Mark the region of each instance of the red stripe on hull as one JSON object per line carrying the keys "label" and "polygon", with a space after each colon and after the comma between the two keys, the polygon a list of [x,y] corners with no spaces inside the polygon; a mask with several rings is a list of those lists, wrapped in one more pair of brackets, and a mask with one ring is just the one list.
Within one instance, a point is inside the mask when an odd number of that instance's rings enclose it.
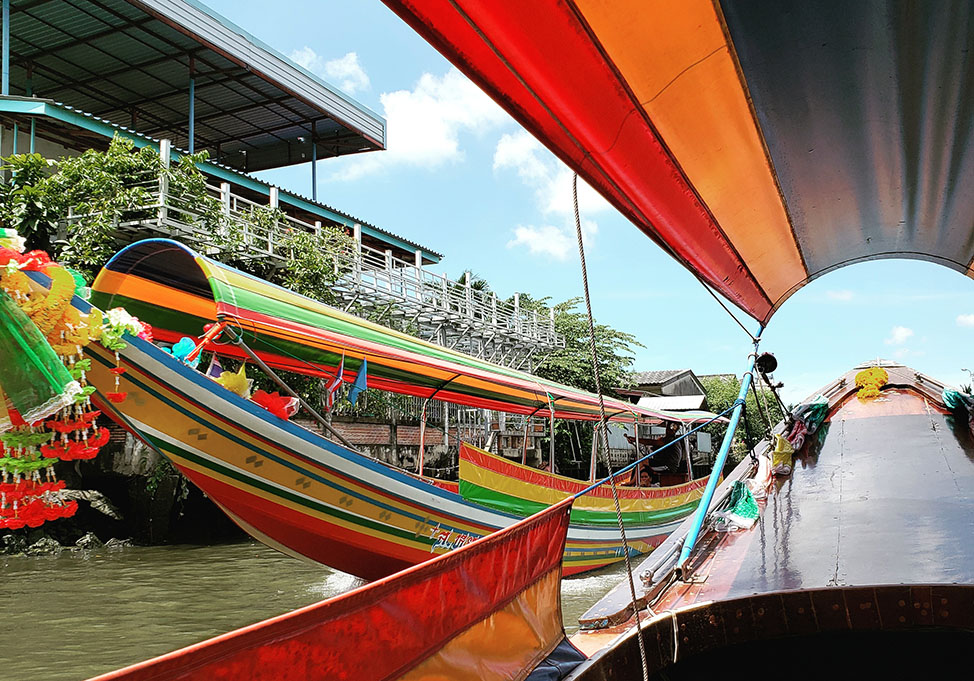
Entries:
{"label": "red stripe on hull", "polygon": [[272,502],[182,466],[177,466],[189,479],[228,511],[257,530],[287,548],[311,559],[339,570],[370,580],[378,579],[434,557],[430,552],[409,548],[393,542],[365,535]]}

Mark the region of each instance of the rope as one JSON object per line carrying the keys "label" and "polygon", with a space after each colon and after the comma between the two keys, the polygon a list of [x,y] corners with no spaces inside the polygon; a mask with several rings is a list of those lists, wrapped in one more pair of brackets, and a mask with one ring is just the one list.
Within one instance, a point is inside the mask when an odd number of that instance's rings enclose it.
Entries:
{"label": "rope", "polygon": [[700,276],[693,272],[695,278],[703,287],[718,303],[727,313],[742,329],[749,337],[752,341],[756,341],[757,339],[738,318],[732,311]]}
{"label": "rope", "polygon": [[588,323],[590,334],[590,348],[596,392],[598,396],[600,419],[598,427],[604,444],[603,453],[605,463],[609,472],[609,482],[620,532],[625,563],[636,623],[636,634],[641,660],[644,681],[649,681],[647,657],[643,638],[629,549],[622,516],[620,503],[610,460],[608,455],[609,447],[605,407],[602,391],[594,324],[590,298],[579,209],[577,184],[578,175],[574,172],[572,188],[575,224]]}

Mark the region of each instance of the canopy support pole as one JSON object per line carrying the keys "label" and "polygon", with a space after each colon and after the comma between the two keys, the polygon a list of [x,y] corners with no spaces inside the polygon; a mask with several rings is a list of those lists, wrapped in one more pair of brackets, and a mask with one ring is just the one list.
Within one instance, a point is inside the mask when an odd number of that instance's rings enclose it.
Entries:
{"label": "canopy support pole", "polygon": [[10,64],[10,0],[2,0],[2,77],[0,77],[0,95],[6,96],[9,95]]}
{"label": "canopy support pole", "polygon": [[542,407],[543,405],[535,409],[531,414],[526,416],[523,433],[522,465],[526,465],[527,439],[528,428],[530,421],[530,419],[534,417]]}
{"label": "canopy support pole", "polygon": [[420,432],[419,437],[418,468],[418,475],[422,477],[424,468],[425,442],[427,408],[430,398],[426,398],[423,403],[421,413]]}
{"label": "canopy support pole", "polygon": [[590,457],[590,469],[589,482],[594,483],[596,479],[597,467],[597,451],[600,425],[597,422],[593,427],[593,436]]}
{"label": "canopy support pole", "polygon": [[677,564],[682,575],[699,535],[702,525],[709,512],[709,507],[740,420],[742,410],[747,393],[752,383],[758,348],[764,328],[762,324],[754,338],[754,352],[750,355],[748,369],[743,378],[737,399],[734,405],[729,424],[716,458],[706,487],[695,513],[693,523],[685,541]]}
{"label": "canopy support pole", "polygon": [[195,152],[195,59],[190,56],[189,63],[189,85],[188,138],[188,150],[191,155]]}
{"label": "canopy support pole", "polygon": [[[427,407],[436,394],[445,388],[462,374],[456,374],[436,388],[424,401],[422,408],[422,418],[420,426],[419,460],[418,473],[421,477],[423,475],[425,452],[425,438]],[[444,418],[445,430],[444,443],[448,446],[449,440],[448,423],[448,409],[444,402]]]}
{"label": "canopy support pole", "polygon": [[[634,413],[634,438],[636,454],[636,459],[640,459],[639,425],[638,419]],[[638,464],[635,469],[636,487],[641,487],[641,469]]]}
{"label": "canopy support pole", "polygon": [[280,387],[292,397],[296,398],[301,406],[328,432],[344,445],[353,451],[357,451],[353,444],[343,436],[285,382],[255,353],[243,341],[243,337],[230,327],[226,327],[226,331],[230,334],[232,341]]}
{"label": "canopy support pole", "polygon": [[549,459],[549,472],[554,473],[555,471],[555,416],[554,405],[552,401],[549,406],[550,412]]}

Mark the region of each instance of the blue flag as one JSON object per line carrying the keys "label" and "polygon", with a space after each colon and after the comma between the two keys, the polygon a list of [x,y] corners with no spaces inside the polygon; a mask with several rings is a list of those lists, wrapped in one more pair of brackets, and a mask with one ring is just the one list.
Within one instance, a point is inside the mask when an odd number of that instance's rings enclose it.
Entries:
{"label": "blue flag", "polygon": [[363,358],[362,364],[355,380],[349,391],[347,398],[352,405],[355,405],[359,395],[363,391],[368,387],[367,382],[367,358]]}

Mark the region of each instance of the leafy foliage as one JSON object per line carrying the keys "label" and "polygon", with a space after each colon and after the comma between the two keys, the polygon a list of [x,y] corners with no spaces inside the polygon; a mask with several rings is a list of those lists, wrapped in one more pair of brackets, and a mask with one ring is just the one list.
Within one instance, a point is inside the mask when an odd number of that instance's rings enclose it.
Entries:
{"label": "leafy foliage", "polygon": [[[733,462],[740,461],[747,453],[750,445],[756,444],[764,435],[768,427],[762,417],[762,410],[770,421],[770,428],[784,418],[784,414],[774,397],[767,388],[759,388],[757,393],[761,396],[760,411],[755,399],[755,390],[749,390],[745,399],[744,416],[735,436],[729,458]],[[736,400],[741,386],[740,378],[736,376],[719,376],[702,377],[701,382],[704,387],[710,412],[720,413],[732,406]],[[712,435],[715,448],[721,443],[728,425],[721,423],[714,423],[704,429]]]}
{"label": "leafy foliage", "polygon": [[[124,242],[119,233],[119,225],[157,218],[161,213],[196,233],[209,235],[204,250],[212,257],[303,294],[328,302],[332,300],[331,285],[341,273],[338,256],[351,248],[352,238],[340,229],[325,227],[319,235],[281,227],[284,215],[279,209],[253,205],[247,212],[229,217],[218,197],[211,194],[198,164],[208,160],[207,152],[183,156],[178,162],[165,167],[158,152],[149,146],[136,151],[133,141],[116,136],[104,152],[92,149],[78,156],[47,160],[39,154],[14,155],[5,159],[2,169],[10,173],[10,182],[0,184],[0,225],[14,228],[26,238],[28,248],[46,250],[62,263],[82,272],[90,279]],[[290,256],[281,265],[246,257],[253,241],[275,239],[275,249]],[[166,186],[167,202],[162,211],[157,197],[160,185]]]}
{"label": "leafy foliage", "polygon": [[[565,338],[565,347],[556,349],[549,353],[536,369],[535,373],[541,377],[595,393],[596,387],[591,357],[589,325],[586,312],[579,309],[582,299],[575,297],[554,306],[555,320],[555,330]],[[634,362],[632,352],[635,347],[643,347],[633,335],[613,328],[607,325],[596,323],[594,327],[596,348],[603,394],[611,394],[614,387],[625,387],[631,384],[631,368]],[[530,310],[535,305],[544,305],[548,299],[536,301],[527,296],[521,295],[521,307]]]}

